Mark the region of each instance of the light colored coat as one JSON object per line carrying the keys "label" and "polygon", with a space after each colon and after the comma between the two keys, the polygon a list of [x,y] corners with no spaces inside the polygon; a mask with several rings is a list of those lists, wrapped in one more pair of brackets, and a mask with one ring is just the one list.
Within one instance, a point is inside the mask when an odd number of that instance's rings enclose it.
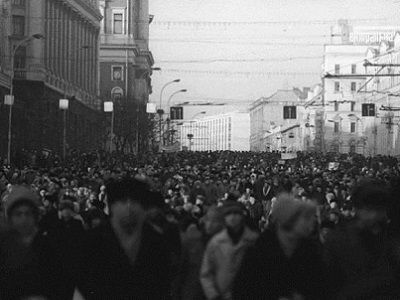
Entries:
{"label": "light colored coat", "polygon": [[254,244],[255,240],[258,238],[258,234],[246,227],[240,240],[237,244],[234,244],[228,234],[226,228],[212,238],[208,244],[205,252],[203,258],[200,275],[200,279],[204,293],[208,299],[212,299],[220,295],[224,299],[232,299],[232,285],[237,272],[239,268],[243,257],[248,247]]}

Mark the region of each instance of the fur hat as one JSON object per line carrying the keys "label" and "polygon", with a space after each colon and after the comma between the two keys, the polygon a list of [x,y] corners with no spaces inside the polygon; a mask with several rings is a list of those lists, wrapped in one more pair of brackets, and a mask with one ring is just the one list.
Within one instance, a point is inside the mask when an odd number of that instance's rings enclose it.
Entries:
{"label": "fur hat", "polygon": [[283,193],[278,196],[271,212],[271,221],[276,224],[276,223],[280,224],[284,228],[290,230],[299,217],[303,215],[310,215],[316,214],[316,206],[314,203],[306,201],[296,200],[293,195],[287,193]]}
{"label": "fur hat", "polygon": [[222,208],[223,215],[226,215],[230,213],[236,212],[240,214],[244,214],[245,210],[245,208],[243,204],[239,202],[230,200],[226,200],[223,205]]}
{"label": "fur hat", "polygon": [[39,214],[39,204],[40,206],[39,197],[32,190],[20,185],[16,186],[13,186],[12,190],[7,199],[5,206],[6,216],[9,217],[12,213],[15,208],[21,205],[26,205],[30,206],[33,210],[34,213],[37,217]]}
{"label": "fur hat", "polygon": [[75,210],[75,208],[74,204],[71,200],[67,199],[69,200],[64,200],[60,201],[58,208],[60,212],[61,211],[65,209],[69,209],[73,211]]}

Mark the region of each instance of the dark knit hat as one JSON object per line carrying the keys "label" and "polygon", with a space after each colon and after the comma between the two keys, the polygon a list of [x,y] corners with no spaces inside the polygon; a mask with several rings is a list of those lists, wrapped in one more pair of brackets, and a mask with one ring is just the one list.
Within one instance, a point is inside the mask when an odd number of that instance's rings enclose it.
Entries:
{"label": "dark knit hat", "polygon": [[33,213],[37,216],[39,215],[39,204],[40,206],[39,198],[32,190],[27,188],[23,186],[13,186],[10,194],[9,195],[5,204],[6,216],[9,217],[12,213],[15,208],[21,205],[27,205],[33,209]]}
{"label": "dark knit hat", "polygon": [[124,201],[128,200],[137,202],[143,206],[147,208],[150,204],[148,200],[149,198],[149,189],[147,184],[136,179],[127,177],[121,179],[110,181],[106,186],[106,192],[108,196],[108,202],[110,206],[114,203],[120,201]]}
{"label": "dark knit hat", "polygon": [[75,207],[74,208],[74,203],[70,200],[64,200],[60,201],[58,208],[60,212],[61,211],[65,209],[69,209],[73,211],[74,211]]}
{"label": "dark knit hat", "polygon": [[222,208],[223,215],[226,215],[230,213],[235,213],[244,214],[245,210],[245,208],[243,204],[239,202],[230,200],[226,200],[223,205]]}

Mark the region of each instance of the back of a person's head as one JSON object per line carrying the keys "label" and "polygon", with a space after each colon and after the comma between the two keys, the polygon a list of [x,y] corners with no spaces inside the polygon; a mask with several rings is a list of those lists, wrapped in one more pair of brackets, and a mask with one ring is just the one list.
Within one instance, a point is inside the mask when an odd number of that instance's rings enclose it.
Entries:
{"label": "back of a person's head", "polygon": [[277,197],[271,212],[271,220],[274,226],[278,225],[285,230],[292,230],[298,219],[302,216],[311,217],[316,214],[316,206],[313,202],[297,200],[293,194],[287,193],[280,193]]}
{"label": "back of a person's head", "polygon": [[148,187],[145,183],[133,178],[128,177],[120,179],[112,180],[106,185],[106,191],[108,198],[108,202],[110,206],[118,201],[124,201],[129,200],[137,202],[143,206],[143,207],[147,207],[149,203],[148,199],[149,195]]}
{"label": "back of a person's head", "polygon": [[389,190],[383,181],[372,179],[363,179],[355,186],[351,194],[351,200],[355,208],[386,208],[389,206],[390,198]]}

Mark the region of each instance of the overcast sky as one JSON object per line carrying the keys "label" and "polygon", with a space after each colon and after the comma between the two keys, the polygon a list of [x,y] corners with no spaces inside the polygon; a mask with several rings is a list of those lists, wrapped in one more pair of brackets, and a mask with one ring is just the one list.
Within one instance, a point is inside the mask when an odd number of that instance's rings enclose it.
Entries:
{"label": "overcast sky", "polygon": [[[173,103],[204,100],[244,105],[263,96],[269,96],[278,89],[295,87],[312,86],[319,82],[324,44],[330,42],[330,29],[337,19],[348,19],[352,25],[400,25],[400,0],[232,0],[150,0],[150,11],[155,17],[150,27],[150,48],[155,60],[155,66],[161,67],[162,71],[153,73],[153,93],[150,97],[152,101],[158,103],[161,88],[166,82],[178,78],[182,79],[181,83],[168,86],[163,95],[164,106],[170,94],[177,90],[184,88],[189,92],[175,95]],[[201,107],[187,108],[192,113],[199,111]],[[226,107],[221,106],[218,111],[226,111]]]}

